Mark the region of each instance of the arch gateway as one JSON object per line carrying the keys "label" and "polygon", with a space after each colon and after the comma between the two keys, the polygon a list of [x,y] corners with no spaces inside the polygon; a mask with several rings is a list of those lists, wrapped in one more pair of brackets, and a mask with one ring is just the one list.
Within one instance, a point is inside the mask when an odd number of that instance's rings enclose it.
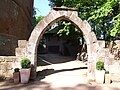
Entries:
{"label": "arch gateway", "polygon": [[37,57],[37,48],[40,41],[40,40],[48,27],[57,22],[61,20],[62,19],[63,19],[67,20],[71,22],[77,27],[78,27],[78,29],[82,31],[84,38],[87,44],[88,60],[88,80],[94,80],[95,78],[95,68],[97,57],[98,45],[97,41],[96,36],[92,30],[91,32],[91,28],[89,24],[86,20],[82,21],[78,16],[78,13],[76,9],[66,8],[59,8],[55,7],[57,8],[53,8],[50,14],[43,18],[43,20],[38,23],[32,32],[30,37],[27,43],[26,48],[25,56],[29,58],[29,60],[30,58],[33,65],[32,71],[31,71],[33,76],[31,77],[34,78],[36,77]]}

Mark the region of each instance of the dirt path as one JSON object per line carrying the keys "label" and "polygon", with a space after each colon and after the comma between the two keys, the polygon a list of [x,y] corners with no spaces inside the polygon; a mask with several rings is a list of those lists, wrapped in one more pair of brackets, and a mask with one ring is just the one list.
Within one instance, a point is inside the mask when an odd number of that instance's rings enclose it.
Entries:
{"label": "dirt path", "polygon": [[[73,61],[71,60],[66,62],[66,59],[64,63],[55,63],[51,65],[48,65],[40,67],[37,68],[38,72],[38,75],[35,81],[31,80],[28,84],[24,84],[18,83],[20,84],[14,84],[13,81],[10,81],[0,82],[0,90],[120,90],[120,83],[113,83],[109,85],[103,84],[96,84],[95,82],[91,83],[90,84],[87,80],[87,71],[86,64],[79,61],[73,60]],[[55,60],[55,58],[54,59],[49,57],[49,61]],[[64,58],[62,57],[56,59],[61,60]],[[54,56],[52,57],[57,57],[58,56]],[[53,60],[50,60],[51,59]]]}
{"label": "dirt path", "polygon": [[43,55],[38,55],[38,64],[37,71],[41,71],[45,69],[51,69],[58,70],[67,69],[71,69],[83,67],[87,67],[87,63],[83,63],[82,61],[75,60],[75,59],[69,56],[63,56],[56,54],[41,54]]}
{"label": "dirt path", "polygon": [[62,56],[60,56],[56,54],[52,55],[54,54],[47,54],[45,55],[41,55],[40,57],[45,60],[51,63],[53,63],[53,64],[42,66],[37,67],[37,71],[39,71],[39,72],[38,76],[42,76],[46,77],[41,80],[41,81],[49,83],[51,83],[51,85],[55,87],[65,86],[69,87],[67,86],[71,86],[71,87],[81,83],[87,83],[87,65],[84,65],[86,64],[80,61],[74,60],[70,57]]}

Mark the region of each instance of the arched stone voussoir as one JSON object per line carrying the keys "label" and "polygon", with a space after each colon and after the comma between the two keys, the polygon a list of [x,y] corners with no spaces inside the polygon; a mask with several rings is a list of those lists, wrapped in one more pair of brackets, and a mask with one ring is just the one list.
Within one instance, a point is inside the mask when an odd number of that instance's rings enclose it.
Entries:
{"label": "arched stone voussoir", "polygon": [[55,19],[61,17],[66,15],[64,14],[60,14],[60,12],[55,10],[52,10],[51,14],[53,15]]}
{"label": "arched stone voussoir", "polygon": [[56,18],[60,17],[59,13],[53,14],[56,12],[52,11],[53,12],[48,15],[43,19],[44,21],[47,25],[54,21]]}
{"label": "arched stone voussoir", "polygon": [[96,62],[98,55],[97,53],[98,51],[99,46],[97,42],[89,45],[87,45],[88,59],[88,79],[91,80],[95,80],[95,72],[96,66]]}
{"label": "arched stone voussoir", "polygon": [[72,13],[73,14],[74,12],[74,15],[78,16],[78,14],[77,9],[73,8],[63,8],[59,7],[55,7],[53,8],[51,13],[55,14],[54,15],[59,17],[65,15],[63,16],[67,16],[70,17]]}
{"label": "arched stone voussoir", "polygon": [[83,30],[81,24],[82,24],[82,20],[78,17],[73,15],[72,14],[69,18],[70,21],[74,23],[73,24],[77,27],[83,32]]}
{"label": "arched stone voussoir", "polygon": [[43,32],[41,31],[34,30],[34,32],[30,35],[32,36],[29,36],[34,38],[29,38],[29,40],[27,44],[30,43],[28,44],[34,43],[34,44],[38,41],[39,35],[40,34]]}
{"label": "arched stone voussoir", "polygon": [[26,51],[26,56],[34,55],[35,53],[35,49],[36,45],[35,47],[36,44],[32,43],[27,43],[27,48],[26,46],[27,53]]}
{"label": "arched stone voussoir", "polygon": [[83,36],[85,40],[87,45],[94,44],[92,43],[97,43],[97,39],[95,33],[92,31],[87,34],[83,34],[85,35]]}
{"label": "arched stone voussoir", "polygon": [[48,22],[47,24],[44,18],[43,20],[42,20],[35,26],[34,31],[37,31],[41,33],[48,25]]}
{"label": "arched stone voussoir", "polygon": [[[97,55],[97,53],[99,49],[99,46],[97,42],[96,43],[92,43],[92,44],[87,45],[88,56],[95,57],[96,58],[97,57],[96,55]],[[95,56],[96,56],[96,57]]]}
{"label": "arched stone voussoir", "polygon": [[83,31],[83,35],[85,35],[91,32],[91,27],[87,21],[85,19],[83,22],[82,20],[81,29]]}
{"label": "arched stone voussoir", "polygon": [[61,16],[64,16],[62,15],[67,16],[67,13],[69,12],[62,10],[60,11],[58,11]]}

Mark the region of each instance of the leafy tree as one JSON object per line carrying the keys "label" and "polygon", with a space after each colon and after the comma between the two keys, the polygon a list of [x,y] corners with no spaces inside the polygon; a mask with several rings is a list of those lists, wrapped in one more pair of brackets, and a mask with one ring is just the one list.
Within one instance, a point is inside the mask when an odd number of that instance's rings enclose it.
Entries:
{"label": "leafy tree", "polygon": [[32,22],[32,26],[33,30],[34,28],[37,24],[37,23],[43,19],[44,17],[45,16],[40,16],[36,17],[35,14],[36,16],[36,8],[33,9],[33,11]]}
{"label": "leafy tree", "polygon": [[107,2],[100,7],[98,9],[91,13],[92,16],[87,19],[89,20],[94,19],[95,20],[101,18],[99,19],[106,17],[111,16],[111,17],[113,21],[113,25],[112,29],[110,28],[111,29],[109,33],[110,33],[111,36],[116,36],[116,34],[120,33],[120,1],[118,0],[107,0]]}
{"label": "leafy tree", "polygon": [[60,35],[58,36],[63,36],[70,40],[71,39],[79,39],[82,35],[82,33],[70,22],[66,22],[66,24],[64,20],[63,24],[64,23],[63,25],[65,26],[56,33]]}
{"label": "leafy tree", "polygon": [[37,23],[43,19],[45,17],[43,16],[38,16],[37,18],[36,16],[36,21]]}
{"label": "leafy tree", "polygon": [[35,14],[36,16],[36,12],[35,8],[33,8],[33,12],[32,21],[32,28],[33,30],[36,25],[37,24]]}
{"label": "leafy tree", "polygon": [[98,38],[102,35],[104,35],[104,39],[112,38],[119,35],[120,29],[120,1],[116,0],[103,0],[105,1],[101,0],[48,0],[50,1],[50,5],[51,7],[56,6],[61,7],[59,6],[64,6],[74,8],[78,8],[78,10],[80,18],[88,20],[91,25],[93,28],[93,30],[96,34]]}

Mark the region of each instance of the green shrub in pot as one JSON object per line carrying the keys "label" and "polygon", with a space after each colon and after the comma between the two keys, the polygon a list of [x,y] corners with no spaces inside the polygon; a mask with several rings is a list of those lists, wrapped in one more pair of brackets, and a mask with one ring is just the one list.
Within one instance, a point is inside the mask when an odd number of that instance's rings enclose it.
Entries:
{"label": "green shrub in pot", "polygon": [[15,68],[14,71],[15,72],[19,72],[20,69],[19,68]]}
{"label": "green shrub in pot", "polygon": [[30,68],[31,63],[30,59],[26,58],[23,58],[21,61],[21,67],[24,68]]}
{"label": "green shrub in pot", "polygon": [[15,68],[13,74],[14,83],[19,83],[20,79],[20,75],[19,68]]}
{"label": "green shrub in pot", "polygon": [[97,61],[96,65],[96,69],[99,70],[105,70],[104,66],[104,62],[100,61]]}
{"label": "green shrub in pot", "polygon": [[22,68],[20,72],[21,78],[21,83],[28,83],[30,76],[30,72],[31,70],[30,65],[31,67],[31,63],[30,59],[27,58],[23,58],[21,61],[21,66]]}
{"label": "green shrub in pot", "polygon": [[109,74],[109,71],[105,71],[105,74]]}
{"label": "green shrub in pot", "polygon": [[96,75],[96,82],[98,83],[102,83],[100,84],[104,83],[104,79],[105,77],[104,78],[105,74],[104,62],[102,61],[97,61],[96,64],[96,72],[95,77]]}

